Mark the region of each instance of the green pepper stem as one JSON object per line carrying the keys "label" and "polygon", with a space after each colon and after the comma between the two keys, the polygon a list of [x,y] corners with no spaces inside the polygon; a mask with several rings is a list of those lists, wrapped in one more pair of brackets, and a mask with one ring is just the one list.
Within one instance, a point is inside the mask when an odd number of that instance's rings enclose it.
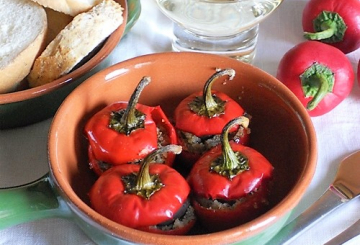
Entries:
{"label": "green pepper stem", "polygon": [[110,115],[109,125],[108,126],[119,133],[124,134],[128,136],[135,130],[139,128],[145,128],[145,123],[146,115],[142,112],[136,109],[136,106],[138,102],[140,95],[146,85],[147,86],[151,81],[150,77],[143,77],[137,86],[130,98],[126,108],[116,111],[112,111]]}
{"label": "green pepper stem", "polygon": [[239,160],[239,156],[235,154],[230,145],[228,137],[229,132],[230,128],[231,128],[236,125],[240,125],[244,127],[245,128],[247,128],[249,124],[249,118],[243,116],[234,119],[229,122],[223,129],[221,136],[222,150],[223,162],[222,167],[222,171],[230,171],[235,169],[239,167],[240,163],[241,164]]}
{"label": "green pepper stem", "polygon": [[313,33],[308,32],[304,32],[304,38],[311,40],[317,40],[322,41],[328,43],[333,43],[340,42],[343,40],[347,26],[342,18],[339,14],[335,12],[325,11],[321,11],[319,15],[313,20],[313,25],[315,32]]}
{"label": "green pepper stem", "polygon": [[312,97],[312,98],[308,103],[306,107],[309,110],[314,110],[317,106],[329,92],[332,92],[333,90],[335,79],[334,74],[331,69],[321,64],[315,62],[300,75],[300,79],[305,98]]}
{"label": "green pepper stem", "polygon": [[138,175],[136,184],[135,189],[138,191],[148,190],[152,190],[156,184],[151,177],[149,170],[149,167],[150,163],[154,161],[157,157],[157,156],[166,152],[172,152],[175,154],[180,154],[182,150],[182,147],[178,145],[166,145],[166,146],[156,149],[149,154],[145,157],[142,164]]}
{"label": "green pepper stem", "polygon": [[308,102],[307,107],[308,110],[312,110],[316,108],[316,107],[322,100],[327,94],[329,90],[329,84],[327,80],[324,75],[321,74],[317,74],[315,75],[320,84],[319,88],[317,92],[313,98]]}
{"label": "green pepper stem", "polygon": [[138,120],[136,116],[135,111],[136,104],[137,104],[141,93],[145,87],[146,86],[150,83],[151,79],[150,78],[145,76],[141,80],[135,90],[131,96],[124,114],[120,122],[126,129],[126,134],[128,135],[137,124]]}
{"label": "green pepper stem", "polygon": [[310,32],[304,32],[304,36],[306,39],[313,40],[321,40],[326,39],[332,37],[335,33],[337,29],[336,27],[336,23],[332,21],[329,21],[322,23],[321,26],[322,31],[312,33]]}
{"label": "green pepper stem", "polygon": [[205,84],[204,88],[203,89],[203,98],[206,112],[208,116],[208,117],[212,117],[218,106],[212,95],[212,85],[214,81],[218,78],[222,76],[227,75],[229,76],[229,80],[233,79],[235,75],[235,70],[231,69],[224,69],[218,71],[209,78]]}

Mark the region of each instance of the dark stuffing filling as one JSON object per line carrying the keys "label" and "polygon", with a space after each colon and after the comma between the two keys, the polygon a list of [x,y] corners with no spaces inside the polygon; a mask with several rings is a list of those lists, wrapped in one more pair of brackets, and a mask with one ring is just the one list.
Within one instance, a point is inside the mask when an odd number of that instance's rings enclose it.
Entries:
{"label": "dark stuffing filling", "polygon": [[[261,189],[257,188],[252,191],[245,196],[235,200],[228,200],[214,199],[210,199],[202,197],[200,197],[196,198],[196,200],[202,207],[210,209],[230,209],[234,208],[238,205],[243,203],[247,201],[249,197],[253,195]],[[268,199],[264,198],[260,201],[264,204],[268,204]],[[259,208],[255,205],[258,205],[258,203],[254,203],[254,209]]]}
{"label": "dark stuffing filling", "polygon": [[195,219],[194,209],[193,208],[190,204],[190,200],[187,200],[180,209],[174,216],[173,219],[170,220],[154,226],[154,228],[159,229],[166,231],[169,230],[173,230],[186,226],[187,224]]}
{"label": "dark stuffing filling", "polygon": [[[158,147],[164,146],[170,144],[170,139],[168,135],[167,134],[165,129],[161,127],[157,127],[158,145]],[[102,161],[97,160],[97,163],[99,167],[103,172],[111,168],[113,165],[109,163]],[[162,153],[164,154],[158,154],[154,160],[155,161],[159,163],[164,163],[166,158],[167,158],[167,153]],[[129,163],[136,164],[140,164],[143,160],[144,159],[137,159]],[[91,161],[90,164],[90,169],[94,168],[93,167]]]}
{"label": "dark stuffing filling", "polygon": [[[220,143],[220,134],[218,135],[211,135],[200,137],[197,136],[187,132],[185,132],[178,130],[177,132],[179,137],[183,143],[183,150],[194,153],[199,154],[201,154],[209,150]],[[232,140],[238,141],[245,135],[250,133],[250,129],[248,128],[246,129],[242,127],[238,127],[240,128],[235,132],[234,132],[229,135],[229,139],[234,139]]]}

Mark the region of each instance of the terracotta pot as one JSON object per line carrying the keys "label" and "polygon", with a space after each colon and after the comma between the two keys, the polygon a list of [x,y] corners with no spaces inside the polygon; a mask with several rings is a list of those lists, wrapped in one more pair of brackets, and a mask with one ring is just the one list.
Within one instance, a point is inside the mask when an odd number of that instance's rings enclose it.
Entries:
{"label": "terracotta pot", "polygon": [[[0,191],[0,213],[2,227],[25,221],[20,219],[26,216],[27,220],[51,216],[65,216],[73,218],[85,232],[96,242],[102,244],[141,244],[172,245],[195,244],[199,245],[218,244],[265,244],[280,230],[310,184],[315,170],[317,155],[316,135],[310,117],[302,105],[292,93],[274,77],[255,67],[232,59],[214,55],[195,53],[160,53],[136,58],[117,64],[96,74],[75,89],[65,100],[57,112],[51,126],[48,145],[50,173],[40,180],[28,186]],[[213,88],[226,93],[241,104],[252,117],[250,146],[262,153],[273,165],[275,169],[273,192],[270,199],[271,209],[252,221],[228,230],[207,234],[199,231],[201,227],[190,235],[174,236],[151,234],[120,225],[100,215],[91,208],[87,194],[97,176],[89,169],[87,155],[87,142],[83,133],[84,125],[93,114],[105,106],[116,101],[128,100],[135,87],[143,76],[151,76],[152,82],[144,90],[139,102],[151,106],[160,105],[170,118],[178,102],[191,93],[202,89],[203,84],[214,72],[216,68],[232,68],[236,70],[236,75],[233,81],[215,81]],[[9,209],[25,215],[13,216]]]}

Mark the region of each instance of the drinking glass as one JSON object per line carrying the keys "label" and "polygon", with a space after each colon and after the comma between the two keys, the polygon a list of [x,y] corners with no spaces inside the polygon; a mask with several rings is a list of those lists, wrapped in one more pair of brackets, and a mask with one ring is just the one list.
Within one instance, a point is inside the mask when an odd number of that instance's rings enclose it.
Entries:
{"label": "drinking glass", "polygon": [[209,53],[225,55],[251,64],[256,54],[256,47],[259,27],[259,23],[268,16],[281,4],[282,0],[155,0],[163,13],[174,22],[173,29],[174,36],[172,42],[172,47],[174,51],[189,51]]}

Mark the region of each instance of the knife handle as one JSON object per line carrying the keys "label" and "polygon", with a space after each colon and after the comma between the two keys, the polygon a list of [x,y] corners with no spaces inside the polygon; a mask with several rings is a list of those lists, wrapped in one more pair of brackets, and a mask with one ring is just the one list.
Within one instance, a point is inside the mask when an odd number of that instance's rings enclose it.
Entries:
{"label": "knife handle", "polygon": [[344,243],[359,235],[360,233],[360,220],[358,220],[344,231],[337,236],[332,239],[323,245],[339,245]]}
{"label": "knife handle", "polygon": [[283,244],[293,239],[312,225],[317,222],[326,215],[335,209],[343,204],[345,200],[339,196],[339,194],[333,188],[328,188],[326,192],[312,205],[306,210],[296,218],[285,226],[281,230],[273,239],[268,242],[268,244]]}

